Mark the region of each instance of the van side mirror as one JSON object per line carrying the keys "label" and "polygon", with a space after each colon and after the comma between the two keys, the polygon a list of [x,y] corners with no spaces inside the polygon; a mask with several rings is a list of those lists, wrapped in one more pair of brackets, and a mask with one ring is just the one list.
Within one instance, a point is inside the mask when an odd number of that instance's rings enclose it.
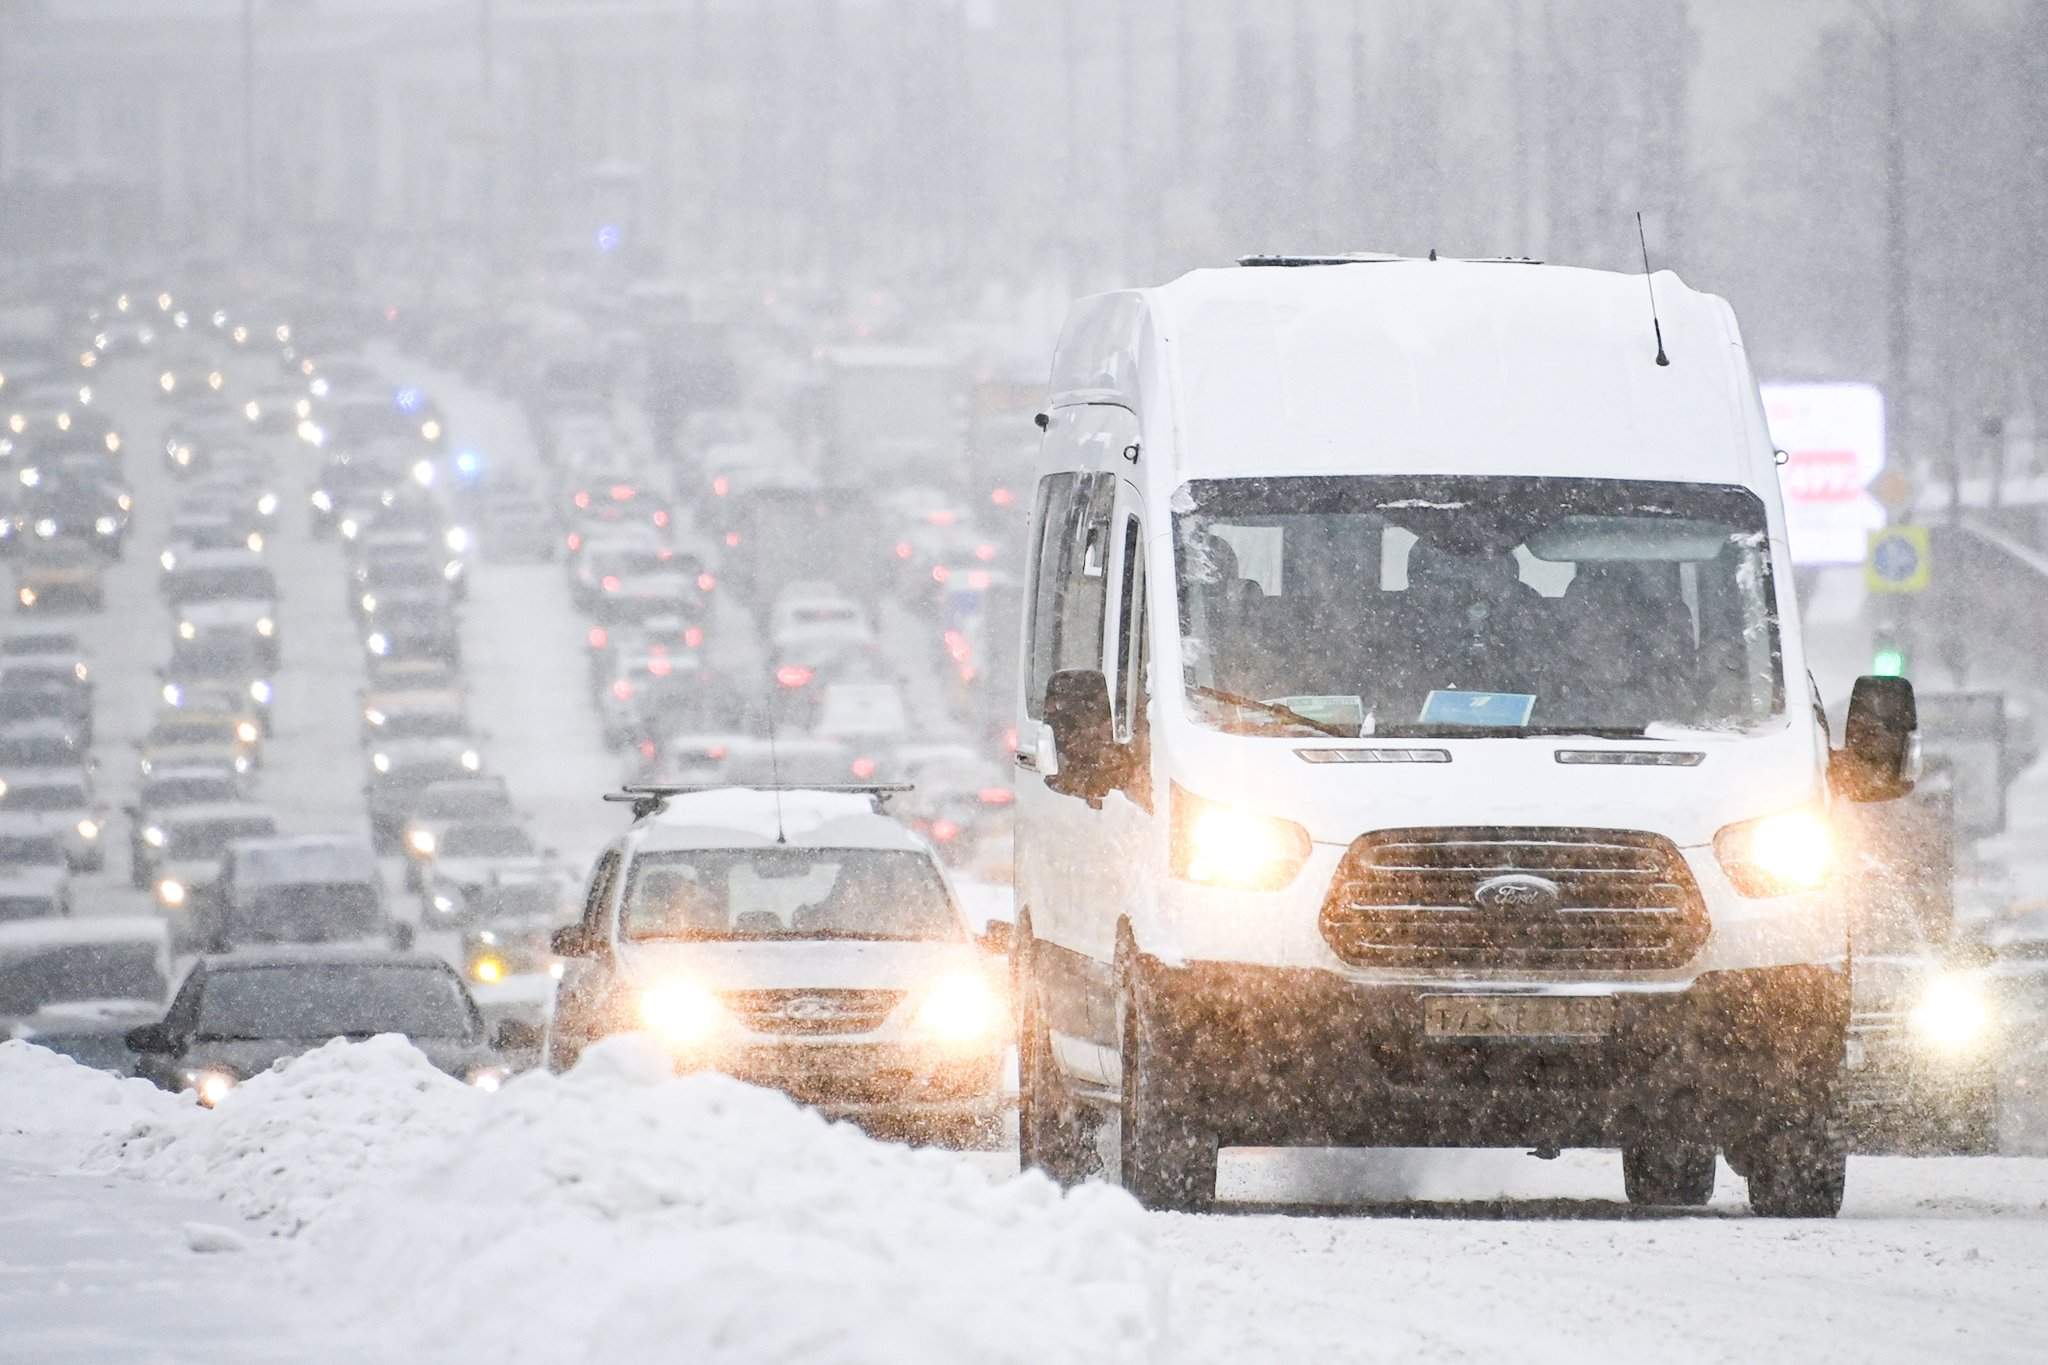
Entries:
{"label": "van side mirror", "polygon": [[1845,725],[1843,747],[1830,755],[1829,778],[1835,792],[1851,801],[1865,803],[1895,800],[1911,793],[1919,773],[1919,740],[1914,689],[1908,680],[1892,677],[1864,676],[1855,682]]}
{"label": "van side mirror", "polygon": [[591,950],[582,925],[578,923],[559,927],[552,932],[550,938],[551,951],[557,956],[566,957],[587,956]]}
{"label": "van side mirror", "polygon": [[1059,794],[1077,796],[1095,804],[1121,780],[1121,754],[1114,741],[1107,681],[1101,670],[1073,669],[1056,672],[1048,681],[1042,714],[1053,741],[1055,764],[1046,778],[1047,787]]}
{"label": "van side mirror", "polygon": [[174,1052],[177,1046],[175,1037],[165,1023],[159,1022],[130,1028],[124,1035],[124,1043],[129,1050],[138,1054],[168,1054]]}

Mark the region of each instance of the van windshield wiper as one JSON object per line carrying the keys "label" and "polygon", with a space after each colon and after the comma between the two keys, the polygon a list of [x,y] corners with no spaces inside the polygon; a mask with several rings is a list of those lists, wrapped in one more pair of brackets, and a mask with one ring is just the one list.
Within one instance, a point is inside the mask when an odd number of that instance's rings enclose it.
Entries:
{"label": "van windshield wiper", "polygon": [[1267,701],[1202,685],[1189,685],[1188,691],[1204,698],[1228,705],[1251,709],[1332,737],[1341,738],[1355,738],[1357,733],[1344,727],[1309,717],[1281,703]]}

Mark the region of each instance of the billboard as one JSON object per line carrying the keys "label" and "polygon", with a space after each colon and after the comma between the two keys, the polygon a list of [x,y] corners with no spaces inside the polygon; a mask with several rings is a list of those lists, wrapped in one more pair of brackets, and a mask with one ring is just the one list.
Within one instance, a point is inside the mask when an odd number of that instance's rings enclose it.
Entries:
{"label": "billboard", "polygon": [[1876,385],[1851,382],[1765,383],[1760,386],[1768,426],[1775,445],[1788,456],[1779,469],[1793,563],[1805,565],[1859,564],[1865,559],[1869,533],[1886,525],[1886,510],[1871,490],[1886,462],[1884,399]]}

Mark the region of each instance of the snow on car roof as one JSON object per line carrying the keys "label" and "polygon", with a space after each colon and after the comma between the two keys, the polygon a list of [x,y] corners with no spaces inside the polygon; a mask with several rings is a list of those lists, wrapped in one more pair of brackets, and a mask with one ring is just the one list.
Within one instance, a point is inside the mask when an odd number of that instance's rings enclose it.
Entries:
{"label": "snow on car roof", "polygon": [[[1720,298],[1694,291],[1668,270],[1651,276],[1519,263],[1398,260],[1292,269],[1198,269],[1155,289],[1098,296],[1074,306],[1055,361],[1053,387],[1062,405],[1114,390],[1145,410],[1174,395],[1172,470],[1176,478],[1433,472],[1484,475],[1569,473],[1588,477],[1775,483],[1772,448],[1732,314]],[[1658,367],[1649,311],[1653,289],[1670,365]]]}
{"label": "snow on car roof", "polygon": [[[670,797],[666,810],[642,820],[636,827],[640,851],[729,847],[751,847],[778,843],[777,793],[749,788],[736,788]],[[796,790],[780,792],[780,830],[783,842],[793,847],[850,848],[924,851],[926,846],[910,830],[888,815],[876,813],[871,798],[858,794]]]}
{"label": "snow on car roof", "polygon": [[54,917],[0,923],[0,955],[12,949],[33,948],[78,943],[94,944],[128,942],[168,943],[168,928],[165,920],[155,916],[108,916],[90,915]]}
{"label": "snow on car roof", "polygon": [[238,885],[319,882],[377,881],[379,875],[373,850],[360,838],[342,835],[307,835],[299,836],[254,838],[236,841],[232,851]]}

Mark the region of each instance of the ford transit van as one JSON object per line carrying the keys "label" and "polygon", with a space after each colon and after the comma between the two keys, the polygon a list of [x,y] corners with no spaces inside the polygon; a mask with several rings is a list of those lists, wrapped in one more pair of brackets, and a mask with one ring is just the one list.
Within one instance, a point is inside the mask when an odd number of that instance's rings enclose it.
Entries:
{"label": "ford transit van", "polygon": [[1261,259],[1075,304],[1055,355],[1032,530],[1016,761],[1021,1157],[1063,1181],[1085,1178],[1103,1151],[1149,1207],[1198,1208],[1213,1198],[1219,1147],[1289,1145],[1619,1147],[1631,1202],[1704,1204],[1723,1154],[1765,1215],[1832,1216],[1841,1202],[1846,1151],[1833,1113],[1847,1020],[1847,935],[1830,812],[1909,791],[1916,751],[1911,686],[1895,679],[1862,679],[1836,750],[1805,665],[1772,444],[1732,310],[1678,280],[1522,263],[1367,258]]}

